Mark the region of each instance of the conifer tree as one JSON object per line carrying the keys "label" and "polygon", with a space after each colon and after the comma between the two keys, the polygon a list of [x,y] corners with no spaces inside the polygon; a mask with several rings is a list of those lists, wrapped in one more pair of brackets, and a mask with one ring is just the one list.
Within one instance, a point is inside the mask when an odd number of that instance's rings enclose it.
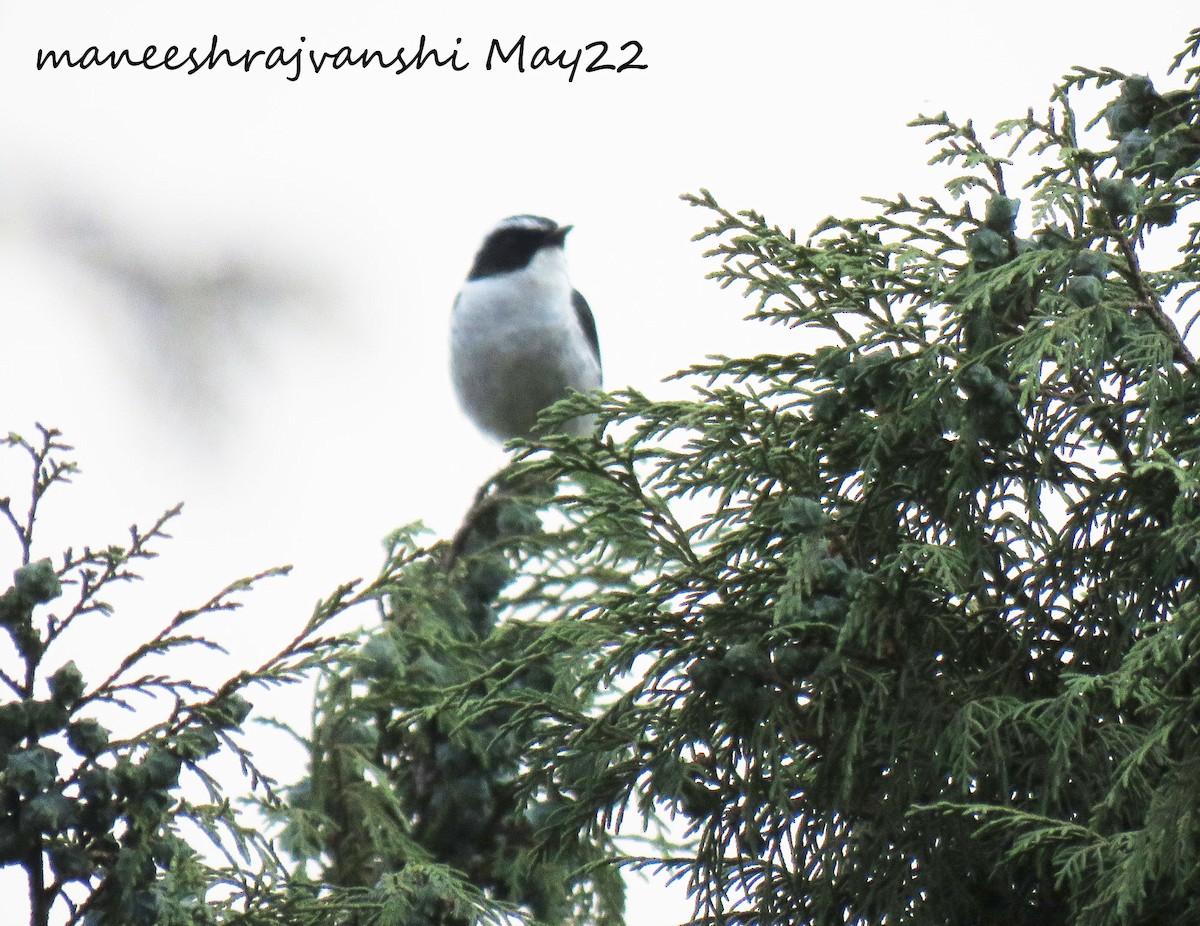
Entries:
{"label": "conifer tree", "polygon": [[763,923],[1151,923],[1200,921],[1197,561],[1200,369],[1185,339],[1200,281],[1200,30],[1193,31],[1165,79],[1077,68],[1054,90],[1048,110],[1002,123],[991,143],[944,114],[915,121],[933,131],[934,163],[953,168],[948,194],[869,199],[880,214],[865,220],[826,220],[804,241],[750,212],[730,213],[706,193],[688,199],[716,217],[703,236],[713,242],[719,283],[745,286],[757,319],[782,326],[779,355],[713,360],[687,373],[703,384],[695,401],[656,402],[634,392],[574,406],[629,437],[588,448],[566,440],[526,464],[584,487],[562,502],[579,529],[564,554],[573,562],[624,566],[635,587],[599,586],[558,610],[537,651],[585,659],[581,688],[599,700],[586,721],[544,705],[541,738],[528,756],[528,787],[561,788],[562,769],[587,757],[600,772],[574,793],[569,822],[590,831],[625,805],[677,819],[691,837],[679,853],[657,862],[688,878],[703,921]]}
{"label": "conifer tree", "polygon": [[405,926],[470,926],[485,916],[529,916],[541,924],[592,923],[620,926],[624,889],[617,869],[602,864],[612,856],[611,837],[599,830],[586,835],[548,825],[560,802],[555,794],[528,794],[518,785],[525,751],[537,738],[536,726],[518,716],[518,706],[554,693],[581,711],[566,670],[530,652],[538,628],[516,624],[498,627],[497,597],[518,572],[536,568],[530,557],[543,535],[535,508],[546,501],[545,489],[507,485],[503,477],[485,487],[454,542],[421,547],[418,527],[399,530],[388,540],[387,582],[379,587],[379,626],[365,629],[360,647],[332,661],[319,686],[310,736],[308,774],[292,788],[287,808],[276,808],[284,848],[317,882],[347,889],[389,886],[396,899],[389,922]]}
{"label": "conifer tree", "polygon": [[[476,671],[461,660],[450,677],[422,642],[390,664],[427,680],[427,694],[386,708],[373,742],[398,729],[437,752],[440,734],[470,753],[470,771],[502,744],[506,807],[542,810],[522,871],[548,864],[650,868],[687,881],[699,924],[1110,924],[1200,922],[1200,629],[1196,585],[1200,540],[1200,370],[1186,335],[1200,281],[1200,29],[1161,78],[1077,67],[1054,89],[1048,108],[1002,123],[990,141],[944,113],[914,122],[932,133],[933,164],[952,171],[945,192],[869,199],[874,217],[824,220],[804,239],[752,211],[730,212],[706,192],[687,200],[707,212],[717,283],[745,287],[755,320],[780,326],[778,354],[714,359],[679,374],[697,385],[694,399],[663,402],[634,391],[567,399],[550,416],[596,415],[602,439],[552,437],[526,446],[507,485],[558,485],[546,526],[483,542],[477,552],[506,558],[518,581],[497,570],[485,598],[506,620],[445,639],[472,642]],[[432,765],[411,758],[398,783],[401,829],[420,840],[438,818],[417,775]],[[471,555],[448,572],[454,593],[425,613],[450,626],[470,612]],[[488,871],[489,888],[552,922],[559,920]],[[617,837],[649,825],[653,850],[635,854]],[[494,814],[482,790],[456,806]],[[534,665],[554,674],[537,685],[519,683]],[[425,609],[431,598],[409,592],[405,609]],[[389,644],[382,630],[361,658]],[[414,556],[428,570],[439,548]]]}
{"label": "conifer tree", "polygon": [[[330,631],[330,622],[351,607],[375,599],[394,580],[386,571],[373,583],[338,588],[272,657],[214,684],[178,668],[186,654],[224,651],[212,624],[239,611],[243,595],[265,579],[287,573],[284,567],[234,581],[203,602],[177,612],[155,633],[110,660],[84,658],[79,642],[81,628],[107,620],[117,640],[127,631],[109,598],[158,554],[181,507],[170,508],[148,529],[132,526],[124,542],[70,548],[60,553],[45,549],[38,528],[49,501],[80,472],[59,432],[39,426],[36,439],[10,432],[0,443],[6,463],[23,457],[29,477],[23,490],[0,495],[0,548],[14,567],[12,584],[0,596],[0,867],[21,872],[28,887],[22,898],[8,896],[0,920],[16,923],[25,905],[31,926],[251,926],[270,923],[308,926],[397,921],[390,911],[405,907],[418,889],[411,876],[367,889],[341,889],[293,877],[258,821],[245,813],[234,783],[214,768],[221,755],[235,759],[250,793],[269,809],[281,802],[273,781],[250,750],[246,727],[261,689],[293,683],[350,648],[351,638]],[[445,894],[484,913],[481,893],[459,879],[446,876]]]}

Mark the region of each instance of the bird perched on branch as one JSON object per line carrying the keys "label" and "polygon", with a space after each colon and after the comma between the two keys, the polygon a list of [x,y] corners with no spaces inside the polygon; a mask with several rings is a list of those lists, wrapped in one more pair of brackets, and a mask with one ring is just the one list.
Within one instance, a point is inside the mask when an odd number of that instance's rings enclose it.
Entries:
{"label": "bird perched on branch", "polygon": [[[535,215],[518,215],[501,220],[485,238],[454,304],[451,329],[451,372],[458,399],[469,417],[485,433],[500,440],[533,435],[538,413],[573,390],[585,392],[600,388],[601,366],[596,326],[588,303],[569,281],[563,243],[571,228]],[[587,416],[567,421],[560,430],[572,434],[583,434],[592,426]]]}

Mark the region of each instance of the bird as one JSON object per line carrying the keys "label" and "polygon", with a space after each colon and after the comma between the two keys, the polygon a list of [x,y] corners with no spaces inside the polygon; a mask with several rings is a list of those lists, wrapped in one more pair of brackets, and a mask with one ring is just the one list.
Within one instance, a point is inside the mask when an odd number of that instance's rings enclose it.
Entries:
{"label": "bird", "polygon": [[[453,306],[451,322],[451,374],[458,400],[469,418],[484,433],[502,442],[519,437],[535,437],[537,414],[572,391],[587,392],[601,387],[602,371],[598,335],[590,305],[569,281],[564,242],[572,228],[542,216],[525,214],[505,217],[486,235]],[[581,416],[565,422],[558,430],[571,435],[586,435],[593,426],[592,416]]]}

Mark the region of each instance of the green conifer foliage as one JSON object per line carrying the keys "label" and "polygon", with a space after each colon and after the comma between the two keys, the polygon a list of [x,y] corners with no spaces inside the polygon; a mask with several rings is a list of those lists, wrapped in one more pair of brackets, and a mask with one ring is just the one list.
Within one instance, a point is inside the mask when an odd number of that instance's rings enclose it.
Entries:
{"label": "green conifer foliage", "polygon": [[261,580],[288,572],[277,568],[233,582],[203,603],[176,613],[159,631],[100,671],[92,660],[87,677],[74,660],[84,658],[77,640],[81,625],[115,619],[109,596],[155,556],[181,506],[168,510],[147,530],[131,526],[126,543],[70,549],[57,556],[34,558],[41,545],[36,528],[48,497],[79,473],[57,431],[40,427],[34,441],[11,432],[0,440],[0,452],[24,458],[31,474],[24,495],[0,496],[0,546],[17,555],[12,585],[0,595],[0,866],[22,868],[28,888],[25,898],[11,898],[0,919],[15,923],[22,900],[27,901],[31,926],[65,923],[92,926],[202,926],[271,921],[334,923],[347,906],[340,898],[318,899],[312,890],[289,892],[285,871],[269,841],[232,804],[210,767],[219,752],[236,758],[252,790],[268,802],[274,800],[269,779],[245,744],[243,727],[252,709],[247,693],[296,681],[348,642],[319,632],[339,608],[354,603],[348,594],[316,614],[275,656],[214,686],[165,668],[168,658],[198,651],[224,651],[201,629],[206,621],[239,609],[241,595]]}
{"label": "green conifer foliage", "polygon": [[[544,542],[537,507],[547,501],[544,487],[533,492],[501,483],[487,487],[454,543],[421,547],[416,528],[402,529],[389,538],[387,566],[375,590],[381,622],[364,631],[360,646],[330,663],[317,692],[308,774],[290,790],[290,807],[277,811],[285,850],[315,872],[314,882],[375,893],[395,877],[424,889],[403,895],[384,922],[405,926],[472,926],[484,919],[528,917],[548,926],[573,923],[619,924],[625,888],[616,868],[608,864],[612,840],[601,830],[582,837],[577,828],[553,826],[565,798],[559,789],[524,790],[519,779],[527,746],[537,739],[540,722],[529,718],[529,703],[542,707],[548,697],[578,717],[585,710],[571,686],[573,660],[564,658],[555,665],[530,651],[538,630],[517,622],[499,626],[500,593],[524,570]],[[509,593],[505,604],[514,607],[520,594]]]}
{"label": "green conifer foliage", "polygon": [[[124,655],[96,653],[80,642],[82,627],[105,620],[114,640],[130,630],[109,602],[115,590],[140,578],[140,569],[157,555],[181,506],[168,510],[148,530],[130,526],[127,542],[68,549],[54,556],[43,556],[39,527],[48,499],[80,472],[59,432],[39,426],[34,441],[11,432],[0,441],[0,455],[23,458],[30,474],[22,493],[0,495],[0,547],[15,557],[12,585],[0,595],[0,867],[22,871],[28,888],[23,897],[6,897],[0,921],[16,924],[25,905],[30,926],[278,926],[378,926],[413,923],[432,895],[470,912],[470,922],[496,921],[500,914],[476,887],[439,865],[415,866],[362,887],[318,883],[285,865],[258,820],[244,811],[248,797],[270,812],[282,813],[281,795],[248,746],[253,699],[270,689],[298,681],[352,650],[352,637],[331,631],[330,623],[349,608],[376,600],[395,580],[387,570],[373,583],[344,585],[316,607],[311,618],[267,660],[215,684],[197,678],[195,653],[225,653],[209,625],[240,610],[242,596],[262,580],[288,572],[280,567],[232,582],[204,602],[178,612]],[[242,771],[245,799],[219,771],[221,757]]]}
{"label": "green conifer foliage", "polygon": [[563,478],[576,488],[556,501],[571,526],[542,547],[512,623],[535,631],[528,657],[571,668],[576,710],[554,696],[523,709],[536,734],[523,751],[519,789],[560,799],[550,828],[596,838],[619,823],[672,821],[682,840],[626,861],[687,878],[702,923],[1118,924],[1200,921],[1200,621],[1198,613],[1200,367],[1183,337],[1200,287],[1200,29],[1161,79],[1076,68],[1054,91],[1047,111],[1002,123],[991,142],[942,113],[914,123],[932,131],[933,164],[953,172],[945,194],[870,199],[876,217],[825,220],[804,240],[752,212],[728,212],[708,192],[687,199],[709,213],[716,282],[745,288],[757,320],[779,325],[779,354],[713,359],[682,374],[698,386],[693,401],[656,401],[636,392],[567,399],[556,415],[597,414],[605,440],[551,438],[526,451],[523,477]]}

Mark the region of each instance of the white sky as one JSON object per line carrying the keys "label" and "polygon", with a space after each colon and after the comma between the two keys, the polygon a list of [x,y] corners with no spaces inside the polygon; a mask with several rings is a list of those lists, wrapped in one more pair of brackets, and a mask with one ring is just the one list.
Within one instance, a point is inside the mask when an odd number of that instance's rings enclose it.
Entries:
{"label": "white sky", "polygon": [[[476,486],[502,463],[502,451],[475,433],[455,405],[446,369],[448,309],[483,233],[503,215],[534,211],[576,226],[567,244],[574,281],[596,311],[607,385],[665,394],[659,379],[707,354],[789,350],[803,335],[739,321],[750,306],[702,277],[711,269],[690,239],[709,219],[677,198],[705,185],[729,208],[754,208],[804,233],[828,214],[866,215],[860,195],[933,192],[922,131],[904,127],[919,111],[974,118],[981,129],[1045,103],[1052,84],[1071,64],[1106,65],[1159,77],[1195,22],[1183,2],[1072,4],[1016,1],[994,8],[953,2],[717,3],[706,0],[588,4],[468,1],[445,3],[264,1],[0,3],[0,429],[32,434],[34,420],[64,429],[85,471],[75,487],[51,498],[40,555],[57,555],[64,546],[121,541],[131,520],[146,525],[177,500],[187,504],[172,541],[138,586],[113,597],[129,610],[81,636],[75,657],[90,679],[166,619],[235,578],[281,562],[295,563],[295,574],[256,593],[222,638],[237,648],[224,672],[255,663],[294,634],[317,596],[380,565],[380,539],[395,526],[420,519],[444,533],[453,530]],[[281,71],[35,70],[37,48],[207,46],[214,32],[228,49],[283,47],[411,49],[420,38],[471,63],[467,71],[305,73],[294,83]],[[483,69],[490,39],[511,42],[524,33],[529,47],[576,48],[596,40],[642,43],[645,71],[594,74]],[[189,295],[233,257],[255,268],[260,299],[190,318]],[[652,893],[631,901],[632,921],[661,923],[678,916]],[[307,714],[304,699],[260,698],[260,707],[299,720]],[[285,781],[299,774],[294,753],[266,766]],[[159,286],[155,297],[128,288],[130,267]],[[24,491],[0,460],[0,495]],[[0,539],[0,574],[7,575],[15,548]],[[0,896],[24,890],[0,871]]]}

